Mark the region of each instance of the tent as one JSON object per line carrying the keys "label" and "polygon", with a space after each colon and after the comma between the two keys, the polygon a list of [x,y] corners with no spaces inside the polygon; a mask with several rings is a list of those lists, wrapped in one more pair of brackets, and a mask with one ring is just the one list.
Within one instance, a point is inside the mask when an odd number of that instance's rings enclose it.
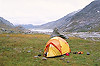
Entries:
{"label": "tent", "polygon": [[52,57],[59,56],[64,54],[69,53],[71,52],[70,48],[68,44],[65,40],[60,37],[54,37],[50,39],[47,43],[44,50],[44,55],[47,57]]}

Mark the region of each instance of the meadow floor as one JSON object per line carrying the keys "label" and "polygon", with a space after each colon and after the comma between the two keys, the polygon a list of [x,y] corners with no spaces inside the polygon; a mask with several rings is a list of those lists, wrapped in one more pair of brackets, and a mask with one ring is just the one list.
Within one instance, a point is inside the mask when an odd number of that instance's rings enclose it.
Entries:
{"label": "meadow floor", "polygon": [[[68,42],[71,49],[71,51],[70,56],[66,56],[66,55],[60,57],[52,58],[47,58],[47,60],[42,60],[43,56],[43,53],[46,42],[51,38],[48,37],[50,37],[49,35],[37,34],[0,34],[0,66],[99,66],[100,64],[100,41],[93,41],[81,39],[79,38],[71,37],[66,41]],[[81,51],[85,53],[82,54],[74,54],[72,53],[77,51]],[[38,56],[36,55],[41,54],[41,56],[36,58],[36,57],[33,56]],[[91,55],[87,55],[87,52],[91,53],[89,54]],[[63,60],[59,60],[62,58],[64,58]],[[70,61],[69,62],[69,63],[66,62]]]}

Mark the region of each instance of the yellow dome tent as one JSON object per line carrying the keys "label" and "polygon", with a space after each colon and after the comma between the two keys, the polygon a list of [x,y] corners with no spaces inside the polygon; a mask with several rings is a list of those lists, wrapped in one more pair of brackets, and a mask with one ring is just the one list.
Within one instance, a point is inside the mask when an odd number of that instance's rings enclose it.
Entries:
{"label": "yellow dome tent", "polygon": [[47,57],[52,57],[59,56],[64,54],[69,53],[71,52],[70,48],[67,42],[63,39],[59,37],[54,37],[50,39],[47,43],[44,50],[44,55]]}

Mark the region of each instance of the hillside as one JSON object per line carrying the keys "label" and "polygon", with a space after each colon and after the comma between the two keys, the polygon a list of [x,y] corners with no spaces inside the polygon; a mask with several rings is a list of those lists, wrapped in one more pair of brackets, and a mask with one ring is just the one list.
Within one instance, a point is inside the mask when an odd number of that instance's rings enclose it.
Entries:
{"label": "hillside", "polygon": [[15,27],[14,26],[14,25],[5,19],[1,17],[0,18],[0,28],[6,28],[7,29]]}
{"label": "hillside", "polygon": [[75,12],[70,13],[67,15],[55,21],[49,22],[45,24],[38,26],[37,28],[50,29],[54,29],[56,27],[60,27],[61,28],[64,24],[68,24],[70,21],[73,15],[77,13],[79,11],[75,11]]}
{"label": "hillside", "polygon": [[76,13],[70,21],[70,24],[67,25],[66,23],[66,27],[62,27],[62,30],[65,31],[73,31],[71,32],[76,31],[100,31],[100,1],[98,0],[92,2],[91,3],[81,10],[80,12]]}
{"label": "hillside", "polygon": [[0,17],[0,34],[3,33],[21,33],[25,31],[25,30],[26,29],[21,26],[16,26],[16,27],[10,22],[2,17]]}
{"label": "hillside", "polygon": [[39,28],[44,29],[54,29],[56,27],[61,27],[65,24],[68,24],[70,21],[73,15],[77,13],[78,12],[80,11],[76,11],[71,13],[70,13],[67,15],[55,21],[49,22],[45,24],[39,25],[26,24],[24,25],[25,24],[20,25],[27,29],[31,29],[34,28],[37,29],[35,28],[41,29]]}
{"label": "hillside", "polygon": [[96,0],[92,2],[81,10],[76,12],[71,13],[55,21],[50,22],[42,25],[38,26],[38,28],[53,29],[55,28],[55,27],[60,29],[61,31],[68,32],[83,32],[90,31],[91,32],[98,31],[96,32],[100,31],[100,1],[98,0]]}

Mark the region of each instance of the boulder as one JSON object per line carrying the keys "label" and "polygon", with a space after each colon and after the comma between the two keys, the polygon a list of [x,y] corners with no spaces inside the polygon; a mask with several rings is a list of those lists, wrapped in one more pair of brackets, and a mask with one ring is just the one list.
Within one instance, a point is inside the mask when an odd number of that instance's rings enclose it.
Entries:
{"label": "boulder", "polygon": [[47,60],[47,58],[43,57],[42,60]]}
{"label": "boulder", "polygon": [[88,53],[87,51],[87,55],[90,55],[89,51]]}
{"label": "boulder", "polygon": [[60,37],[64,39],[68,39],[69,37],[62,32],[57,28],[55,28],[52,33],[51,35],[51,39],[53,37],[59,36],[57,37]]}
{"label": "boulder", "polygon": [[36,58],[40,56],[34,56]]}
{"label": "boulder", "polygon": [[27,51],[29,53],[32,51],[29,51],[31,50]]}
{"label": "boulder", "polygon": [[66,62],[69,63],[69,61]]}
{"label": "boulder", "polygon": [[61,58],[60,59],[60,60],[64,60],[64,57],[63,57]]}

